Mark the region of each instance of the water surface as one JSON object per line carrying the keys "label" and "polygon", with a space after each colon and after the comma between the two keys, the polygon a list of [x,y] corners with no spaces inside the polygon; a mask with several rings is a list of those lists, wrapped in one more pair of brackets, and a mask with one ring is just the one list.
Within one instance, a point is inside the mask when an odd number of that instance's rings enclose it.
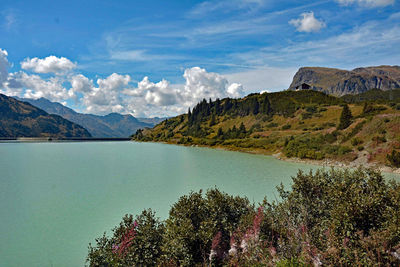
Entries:
{"label": "water surface", "polygon": [[109,232],[121,219],[127,213],[137,214],[146,208],[152,208],[162,218],[167,218],[170,206],[182,195],[194,190],[211,188],[215,186],[228,193],[246,196],[253,202],[260,202],[266,195],[270,201],[277,198],[276,185],[282,183],[288,185],[298,169],[309,170],[317,166],[280,161],[271,157],[203,148],[186,147],[152,143],[118,142],[75,142],[70,143],[0,143],[0,210],[1,214],[0,227],[0,266],[84,266],[87,250],[87,245],[105,231]]}

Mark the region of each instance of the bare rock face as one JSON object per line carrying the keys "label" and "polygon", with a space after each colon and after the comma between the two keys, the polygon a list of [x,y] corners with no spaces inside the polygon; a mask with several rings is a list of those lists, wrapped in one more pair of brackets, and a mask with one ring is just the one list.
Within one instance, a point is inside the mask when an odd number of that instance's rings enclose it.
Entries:
{"label": "bare rock face", "polygon": [[297,86],[305,83],[311,86],[311,89],[338,96],[349,94],[358,94],[375,88],[380,89],[385,91],[388,90],[400,88],[400,66],[379,66],[375,67],[356,68],[350,71],[330,68],[314,67],[301,67],[295,75],[291,84],[288,90],[295,90]]}

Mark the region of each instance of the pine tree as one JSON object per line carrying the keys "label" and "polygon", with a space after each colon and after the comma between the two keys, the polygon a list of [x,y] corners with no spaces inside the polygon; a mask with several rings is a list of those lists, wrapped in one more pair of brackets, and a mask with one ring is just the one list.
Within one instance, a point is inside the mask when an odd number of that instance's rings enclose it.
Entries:
{"label": "pine tree", "polygon": [[217,137],[223,139],[224,135],[223,131],[221,127],[218,128]]}
{"label": "pine tree", "polygon": [[262,107],[261,113],[262,112],[264,114],[269,114],[271,110],[271,105],[268,98],[267,94],[265,92],[264,96],[265,95],[263,100]]}
{"label": "pine tree", "polygon": [[344,129],[345,129],[349,126],[350,126],[352,118],[353,118],[352,114],[347,104],[346,103],[343,107],[342,114],[341,112],[340,120],[338,128],[339,130]]}
{"label": "pine tree", "polygon": [[243,123],[244,122],[242,122],[239,127],[239,132],[242,134],[246,134],[246,129]]}
{"label": "pine tree", "polygon": [[216,119],[214,114],[212,114],[211,117],[209,124],[210,127],[216,124]]}

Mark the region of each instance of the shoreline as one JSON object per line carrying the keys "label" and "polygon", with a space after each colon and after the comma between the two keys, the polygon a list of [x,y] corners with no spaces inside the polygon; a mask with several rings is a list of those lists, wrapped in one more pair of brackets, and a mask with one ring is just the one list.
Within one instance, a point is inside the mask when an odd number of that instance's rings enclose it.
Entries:
{"label": "shoreline", "polygon": [[[343,162],[330,159],[318,160],[307,159],[293,158],[288,158],[283,155],[282,152],[272,153],[268,153],[267,151],[260,149],[249,149],[249,150],[241,148],[221,146],[209,146],[197,144],[188,145],[186,144],[180,144],[169,142],[160,142],[150,141],[149,142],[153,143],[161,143],[165,144],[182,146],[191,147],[203,147],[213,149],[245,153],[251,154],[271,156],[278,160],[289,162],[306,164],[315,165],[323,167],[353,168],[363,167],[376,169],[384,173],[389,173],[393,174],[400,175],[400,168],[395,168],[388,166],[380,164],[367,162],[365,158],[358,158],[351,162]],[[144,141],[130,140],[136,142],[148,142]]]}

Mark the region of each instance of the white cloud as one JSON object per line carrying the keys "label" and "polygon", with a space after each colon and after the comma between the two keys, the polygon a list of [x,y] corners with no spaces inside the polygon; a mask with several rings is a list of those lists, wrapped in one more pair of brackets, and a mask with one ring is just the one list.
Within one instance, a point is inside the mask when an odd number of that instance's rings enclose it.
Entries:
{"label": "white cloud", "polygon": [[203,99],[212,99],[228,97],[238,97],[243,96],[243,86],[238,83],[233,83],[229,85],[228,80],[221,75],[216,73],[211,73],[199,67],[194,67],[185,70],[183,76],[186,81],[184,85],[171,85],[167,80],[162,80],[157,83],[150,82],[148,77],[144,77],[143,80],[138,83],[137,88],[127,88],[122,93],[132,98],[124,97],[126,110],[129,110],[135,114],[144,114],[145,116],[154,115],[162,116],[178,114],[186,111],[188,107],[192,107]]}
{"label": "white cloud", "polygon": [[125,90],[124,93],[128,95],[139,97],[144,97],[144,100],[149,104],[159,106],[168,106],[173,105],[178,103],[178,97],[179,91],[171,87],[170,86],[169,82],[163,79],[163,80],[157,83],[150,82],[147,76],[142,79],[138,84],[138,88],[131,90]]}
{"label": "white cloud", "polygon": [[297,31],[302,32],[315,32],[319,31],[323,28],[327,26],[326,25],[323,21],[316,19],[313,12],[305,12],[300,15],[301,18],[297,19],[293,19],[289,21],[289,25],[290,24],[296,27]]}
{"label": "white cloud", "polygon": [[131,80],[130,75],[122,75],[115,73],[113,73],[105,79],[98,79],[97,81],[98,87],[92,87],[89,92],[84,93],[83,100],[87,112],[99,113],[116,112],[125,112],[124,108],[121,104],[122,102],[121,93]]}
{"label": "white cloud", "polygon": [[21,61],[21,68],[23,69],[32,71],[38,73],[63,73],[71,70],[75,68],[76,68],[76,64],[72,62],[68,59],[64,57],[49,56],[43,59],[40,59],[36,57],[31,59],[30,58],[26,58],[22,63]]}
{"label": "white cloud", "polygon": [[228,81],[224,77],[219,74],[205,71],[207,70],[197,67],[193,67],[185,70],[183,76],[186,80],[185,84],[184,89],[185,98],[191,103],[200,101],[204,98],[206,99],[210,98],[214,99],[217,98],[221,98],[227,95],[226,88],[227,90]]}
{"label": "white cloud", "polygon": [[70,96],[68,93],[67,89],[63,87],[62,83],[63,83],[62,79],[56,77],[52,77],[47,80],[42,79],[39,75],[30,75],[23,72],[19,72],[14,75],[16,80],[23,88],[27,88],[24,93],[22,97],[31,98],[38,98],[43,97],[49,99],[53,101],[62,101],[69,98]]}
{"label": "white cloud", "polygon": [[9,63],[7,58],[8,54],[9,53],[5,50],[0,49],[0,88],[2,87],[2,83],[6,81],[8,77],[8,71]]}
{"label": "white cloud", "polygon": [[[243,96],[244,92],[243,86],[238,83],[230,84],[225,77],[217,73],[209,72],[199,67],[188,68],[184,72],[185,84],[177,85],[171,85],[165,78],[156,83],[150,81],[147,76],[137,83],[137,89],[130,86],[131,76],[114,73],[105,78],[99,78],[95,83],[82,74],[72,74],[64,71],[72,69],[63,58],[28,59],[21,63],[24,69],[29,69],[39,73],[39,74],[29,74],[23,71],[8,73],[9,63],[7,59],[7,51],[0,49],[0,82],[2,86],[0,92],[9,95],[35,99],[43,97],[53,101],[68,103],[67,100],[73,100],[80,110],[90,113],[103,114],[112,112],[129,113],[135,116],[171,116],[185,112],[188,107],[192,107],[204,98],[211,99]],[[49,73],[53,71],[55,75],[39,75],[43,73]],[[71,87],[65,87],[68,83]]]}
{"label": "white cloud", "polygon": [[243,87],[241,84],[237,83],[233,83],[227,88],[227,92],[229,97],[238,98],[242,96],[243,96],[244,92]]}
{"label": "white cloud", "polygon": [[349,5],[357,3],[358,4],[362,6],[369,7],[382,7],[394,4],[395,0],[335,0],[339,3],[343,5]]}
{"label": "white cloud", "polygon": [[89,92],[92,90],[93,86],[93,81],[88,79],[88,78],[81,74],[79,74],[71,77],[70,82],[71,86],[71,90],[78,92],[84,93],[85,92]]}

